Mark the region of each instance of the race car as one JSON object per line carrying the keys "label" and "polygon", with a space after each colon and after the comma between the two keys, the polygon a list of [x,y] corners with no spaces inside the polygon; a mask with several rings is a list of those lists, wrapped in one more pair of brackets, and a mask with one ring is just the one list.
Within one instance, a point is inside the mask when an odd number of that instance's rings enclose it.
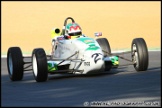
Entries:
{"label": "race car", "polygon": [[[148,66],[148,51],[146,43],[144,39],[142,38],[137,38],[133,39],[131,46],[131,51],[124,52],[125,53],[131,53],[132,60],[129,60],[126,58],[120,56],[123,52],[122,53],[111,53],[111,49],[108,41],[107,38],[100,38],[102,34],[103,33],[95,33],[95,35],[99,37],[95,38],[92,38],[85,35],[81,33],[81,27],[76,23],[72,17],[67,17],[64,22],[63,28],[62,31],[58,28],[53,29],[52,34],[52,53],[50,54],[46,54],[45,50],[42,48],[35,48],[33,51],[31,56],[23,56],[22,52],[20,47],[11,47],[8,49],[7,56],[7,64],[9,76],[12,81],[18,81],[23,79],[23,75],[25,71],[33,71],[33,73],[34,77],[37,82],[42,82],[47,81],[49,73],[50,74],[61,74],[65,73],[74,74],[94,74],[104,72],[108,72],[112,69],[111,68],[120,66],[119,62],[119,58],[129,61],[131,65],[134,65],[135,70],[138,71],[143,71],[147,70]],[[25,58],[30,58],[31,61],[25,61],[24,57]],[[71,23],[67,24],[67,23],[71,19]]]}

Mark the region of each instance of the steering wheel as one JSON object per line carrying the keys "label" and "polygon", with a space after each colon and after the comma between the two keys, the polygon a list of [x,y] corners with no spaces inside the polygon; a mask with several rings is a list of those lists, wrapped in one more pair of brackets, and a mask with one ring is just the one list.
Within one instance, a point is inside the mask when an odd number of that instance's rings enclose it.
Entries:
{"label": "steering wheel", "polygon": [[65,35],[65,28],[67,24],[67,20],[71,19],[72,23],[75,23],[74,19],[71,17],[67,17],[64,22],[64,25],[62,31],[62,35]]}

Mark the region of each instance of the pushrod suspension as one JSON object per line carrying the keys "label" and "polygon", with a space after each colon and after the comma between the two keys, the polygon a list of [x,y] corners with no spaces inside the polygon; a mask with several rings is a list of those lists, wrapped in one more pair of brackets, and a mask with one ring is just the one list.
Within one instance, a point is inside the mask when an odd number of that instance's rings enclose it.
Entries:
{"label": "pushrod suspension", "polygon": [[[116,56],[122,59],[127,61],[132,62],[132,60],[124,58],[124,57],[119,56],[119,53],[117,56],[115,53],[113,54],[106,51],[102,50],[104,52],[110,54],[108,55]],[[128,52],[127,52],[124,54],[132,52],[130,51]],[[122,54],[122,53],[121,52],[121,54]]]}

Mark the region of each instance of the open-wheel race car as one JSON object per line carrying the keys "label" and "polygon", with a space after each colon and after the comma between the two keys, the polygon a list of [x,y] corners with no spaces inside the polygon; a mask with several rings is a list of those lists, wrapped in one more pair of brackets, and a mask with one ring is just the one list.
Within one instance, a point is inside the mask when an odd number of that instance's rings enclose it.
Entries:
{"label": "open-wheel race car", "polygon": [[[128,65],[134,65],[135,70],[138,71],[143,71],[147,70],[148,66],[148,51],[146,43],[144,39],[142,38],[134,38],[131,44],[131,51],[129,51],[118,53],[111,53],[111,49],[108,41],[107,38],[91,38],[82,34],[81,27],[76,23],[72,17],[69,17],[65,19],[63,28],[61,32],[58,28],[53,29],[52,48],[52,53],[47,55],[44,49],[42,48],[38,48],[34,49],[31,56],[23,56],[22,52],[20,48],[21,47],[11,47],[8,49],[7,56],[7,64],[9,76],[12,81],[16,81],[21,80],[23,79],[23,75],[25,71],[33,71],[34,77],[37,82],[42,82],[47,81],[48,77],[48,74],[60,74],[64,73],[75,74],[92,74],[110,71],[112,69],[111,68],[120,66],[119,62],[119,58],[126,60],[130,62]],[[123,53],[130,53],[132,59],[130,60],[119,55]],[[96,36],[100,36],[103,34],[99,33],[95,33]],[[25,61],[26,57],[32,61]],[[67,24],[68,20],[71,20],[69,24]]]}

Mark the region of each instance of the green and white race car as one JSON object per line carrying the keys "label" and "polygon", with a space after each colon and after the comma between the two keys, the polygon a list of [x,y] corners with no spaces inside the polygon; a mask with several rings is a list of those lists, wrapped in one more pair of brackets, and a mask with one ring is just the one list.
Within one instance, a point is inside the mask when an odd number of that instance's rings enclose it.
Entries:
{"label": "green and white race car", "polygon": [[[52,46],[52,53],[49,55],[47,55],[43,48],[38,48],[34,49],[31,56],[29,57],[24,57],[20,48],[18,47],[11,47],[8,49],[7,58],[7,64],[10,80],[15,81],[22,80],[24,72],[25,71],[33,71],[35,80],[38,82],[42,82],[47,81],[48,77],[48,74],[60,74],[64,73],[75,74],[92,74],[99,73],[112,70],[111,69],[111,68],[120,66],[119,63],[119,58],[128,60],[116,54],[111,53],[111,49],[108,40],[105,38],[91,38],[81,33],[81,29],[77,24],[72,17],[69,17],[65,19],[63,28],[61,32],[59,28],[53,29],[52,35],[53,33]],[[126,53],[131,53],[132,59],[130,60],[132,65],[134,65],[135,69],[138,71],[143,71],[147,70],[148,66],[148,53],[147,46],[144,39],[142,38],[136,38],[132,40],[131,50]],[[32,61],[26,62],[23,58],[28,58]],[[101,33],[95,33],[96,36],[100,36],[103,34]],[[68,24],[67,23],[68,20],[71,20],[72,23]],[[29,65],[27,66],[24,65]]]}

